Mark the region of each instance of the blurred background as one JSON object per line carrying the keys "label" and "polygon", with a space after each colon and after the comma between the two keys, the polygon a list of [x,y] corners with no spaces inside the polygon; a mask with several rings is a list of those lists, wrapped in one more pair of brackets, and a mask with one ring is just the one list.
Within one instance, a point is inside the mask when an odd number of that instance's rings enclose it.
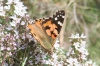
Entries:
{"label": "blurred background", "polygon": [[21,0],[25,3],[23,4],[28,7],[28,10],[27,10],[29,13],[32,20],[33,18],[33,20],[45,17],[49,17],[53,15],[56,11],[60,10],[64,10],[66,14],[65,20],[63,26],[63,27],[59,36],[60,37],[59,39],[61,46],[65,48],[66,49],[68,49],[71,45],[70,41],[69,43],[69,38],[67,37],[70,37],[72,33],[73,34],[79,33],[81,35],[83,33],[87,36],[85,40],[87,41],[87,47],[90,54],[89,57],[95,62],[100,65],[100,0]]}

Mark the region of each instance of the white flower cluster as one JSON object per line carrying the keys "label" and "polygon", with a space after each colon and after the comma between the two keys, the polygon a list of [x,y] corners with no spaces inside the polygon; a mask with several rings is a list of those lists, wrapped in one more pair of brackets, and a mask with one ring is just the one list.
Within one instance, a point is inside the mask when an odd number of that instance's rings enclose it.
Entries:
{"label": "white flower cluster", "polygon": [[[35,57],[35,64],[39,64],[41,62],[42,65],[62,66],[63,63],[64,63],[63,59],[65,56],[62,55],[64,54],[64,51],[61,49],[58,43],[59,41],[57,40],[54,46],[55,47],[55,50],[51,56],[49,53],[42,51],[42,49],[39,48],[37,48],[34,54]],[[58,54],[58,53],[60,53]],[[59,54],[61,54],[59,55]],[[60,48],[60,49],[59,48]],[[38,53],[38,54],[37,53]],[[60,61],[59,61],[60,60]]]}
{"label": "white flower cluster", "polygon": [[73,35],[69,38],[72,40],[80,39],[80,40],[73,42],[73,44],[71,48],[69,48],[68,52],[64,52],[64,49],[60,48],[59,44],[58,43],[58,39],[55,44],[55,46],[54,44],[55,49],[52,55],[50,55],[44,52],[41,53],[41,56],[40,54],[35,56],[36,62],[38,63],[36,63],[37,65],[40,61],[41,63],[41,64],[45,65],[60,66],[96,66],[96,64],[91,61],[93,60],[88,59],[88,54],[89,56],[88,50],[86,48],[86,41],[84,41],[81,39],[87,37],[82,34],[80,37],[79,34],[75,34],[77,35]]}
{"label": "white flower cluster", "polygon": [[[81,39],[87,37],[82,34],[81,35],[80,37],[78,33],[75,35],[72,34],[71,38],[70,36],[71,41],[73,41],[72,43],[74,44],[71,46],[74,46],[70,48],[68,53],[66,54],[68,58],[66,59],[67,63],[67,66],[96,66],[96,64],[91,61],[93,60],[89,60],[88,57],[89,54],[87,49],[86,48],[86,41],[84,41]],[[76,41],[74,41],[74,40],[75,40]]]}
{"label": "white flower cluster", "polygon": [[[1,20],[0,25],[0,51],[4,52],[7,51],[6,54],[6,55],[10,56],[8,55],[12,55],[11,52],[12,50],[16,50],[17,48],[15,47],[19,44],[16,44],[19,42],[16,43],[17,40],[20,41],[19,36],[18,24],[19,25],[25,25],[25,23],[22,19],[25,15],[26,13],[27,15],[27,10],[26,12],[27,6],[26,8],[20,0],[7,0],[7,2],[5,1],[4,3],[4,0],[0,0],[0,22]],[[4,55],[3,52],[2,55]]]}
{"label": "white flower cluster", "polygon": [[0,0],[0,16],[6,16],[7,10],[8,12],[11,8],[12,10],[11,5],[12,4],[14,4],[14,13],[19,16],[23,16],[21,17],[25,16],[26,12],[27,13],[26,9],[28,8],[26,7],[22,4],[24,3],[19,0],[6,0],[8,1],[4,7],[3,4],[3,0]]}

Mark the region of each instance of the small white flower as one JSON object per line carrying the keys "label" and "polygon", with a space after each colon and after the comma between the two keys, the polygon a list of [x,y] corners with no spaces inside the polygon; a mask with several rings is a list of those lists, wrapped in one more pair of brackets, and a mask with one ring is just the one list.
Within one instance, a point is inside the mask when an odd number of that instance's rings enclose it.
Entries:
{"label": "small white flower", "polygon": [[92,60],[90,60],[86,63],[91,64],[92,64]]}
{"label": "small white flower", "polygon": [[14,0],[7,0],[7,3],[5,3],[9,5],[12,4]]}
{"label": "small white flower", "polygon": [[41,61],[41,55],[39,53],[36,57],[35,55],[35,59],[38,61]]}
{"label": "small white flower", "polygon": [[17,15],[14,15],[9,17],[13,19],[13,20],[17,20],[17,18],[18,20]]}
{"label": "small white flower", "polygon": [[55,49],[56,48],[59,48],[60,45],[58,44],[54,44]]}
{"label": "small white flower", "polygon": [[91,60],[87,61],[84,65],[85,66],[98,66],[96,64],[91,61],[93,60]]}
{"label": "small white flower", "polygon": [[54,45],[54,47],[57,49],[61,46],[57,43],[59,42],[58,39],[57,39]]}
{"label": "small white flower", "polygon": [[10,22],[10,25],[15,27],[17,25],[15,21],[11,21],[13,22]]}
{"label": "small white flower", "polygon": [[71,37],[68,38],[74,38],[74,35],[72,33]]}
{"label": "small white flower", "polygon": [[53,53],[52,58],[57,59],[58,57],[56,53]]}
{"label": "small white flower", "polygon": [[[1,38],[1,41],[4,41],[5,38]],[[3,35],[4,35],[4,34],[3,33]]]}
{"label": "small white flower", "polygon": [[44,52],[43,51],[41,56],[43,60],[44,59],[45,59],[47,55],[48,54]]}
{"label": "small white flower", "polygon": [[9,30],[12,30],[13,28],[10,26],[5,29]]}
{"label": "small white flower", "polygon": [[25,25],[25,22],[23,21],[22,20],[21,25]]}
{"label": "small white flower", "polygon": [[20,23],[21,18],[17,18],[17,15],[16,15],[9,17],[13,19],[13,21],[15,21],[16,23]]}
{"label": "small white flower", "polygon": [[5,12],[3,6],[0,6],[0,16],[5,16]]}
{"label": "small white flower", "polygon": [[76,50],[79,50],[80,46],[80,44],[81,43],[77,42],[73,44],[75,46]]}
{"label": "small white flower", "polygon": [[74,38],[72,39],[76,38],[80,38],[79,35],[79,33],[75,34],[77,35],[72,34],[71,37],[68,38]]}
{"label": "small white flower", "polygon": [[1,47],[0,48],[1,51],[5,49],[5,47],[3,46]]}
{"label": "small white flower", "polygon": [[8,53],[11,57],[12,53],[11,52]]}
{"label": "small white flower", "polygon": [[3,11],[3,6],[0,6],[0,12]]}
{"label": "small white flower", "polygon": [[75,38],[80,38],[79,35],[79,34],[78,32],[75,36]]}
{"label": "small white flower", "polygon": [[30,60],[28,61],[30,65],[34,65],[33,64],[32,62],[34,62]]}
{"label": "small white flower", "polygon": [[14,4],[15,2],[16,4],[22,2],[19,0],[14,0]]}
{"label": "small white flower", "polygon": [[70,56],[70,54],[75,54],[75,51],[74,53],[73,48],[69,48],[68,53],[67,51],[66,56]]}
{"label": "small white flower", "polygon": [[4,35],[4,33],[2,32],[0,32],[0,36]]}
{"label": "small white flower", "polygon": [[9,47],[7,47],[8,52],[10,50],[12,49]]}
{"label": "small white flower", "polygon": [[14,51],[15,50],[18,48],[14,47]]}
{"label": "small white flower", "polygon": [[73,64],[76,66],[80,65],[79,64],[77,58],[73,58]]}
{"label": "small white flower", "polygon": [[57,64],[57,66],[62,66],[62,64]]}
{"label": "small white flower", "polygon": [[46,64],[50,64],[51,62],[51,60],[49,60],[45,61]]}
{"label": "small white flower", "polygon": [[17,34],[18,36],[19,31],[14,30],[16,36]]}
{"label": "small white flower", "polygon": [[23,17],[27,12],[26,9],[28,8],[24,6],[22,2],[18,2],[20,3],[15,3],[17,4],[13,6],[15,7],[14,14],[15,12],[18,16],[19,15]]}
{"label": "small white flower", "polygon": [[85,38],[87,37],[83,35],[85,34],[81,34],[81,35],[80,37],[78,32],[76,35],[73,35],[72,33],[71,37],[68,38],[72,38],[75,39],[78,38],[76,39],[81,38]]}
{"label": "small white flower", "polygon": [[69,64],[69,66],[75,66],[73,65],[77,66],[81,66],[80,65],[78,61],[77,58],[74,58],[70,57],[66,60]]}
{"label": "small white flower", "polygon": [[83,32],[80,37],[82,38],[86,38],[86,36],[84,36]]}
{"label": "small white flower", "polygon": [[81,56],[82,60],[87,60],[87,59],[86,55],[82,54]]}
{"label": "small white flower", "polygon": [[69,58],[65,60],[72,66],[73,64],[73,59],[74,58],[70,57]]}
{"label": "small white flower", "polygon": [[6,5],[8,6],[4,6],[4,8],[5,10],[9,10],[10,9],[10,5]]}

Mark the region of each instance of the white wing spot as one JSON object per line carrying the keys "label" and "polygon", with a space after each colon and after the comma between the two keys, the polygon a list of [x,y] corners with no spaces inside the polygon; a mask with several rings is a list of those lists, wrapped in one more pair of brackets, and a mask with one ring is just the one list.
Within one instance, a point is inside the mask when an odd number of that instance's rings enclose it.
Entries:
{"label": "white wing spot", "polygon": [[63,19],[65,16],[62,16]]}
{"label": "white wing spot", "polygon": [[58,23],[61,27],[62,25],[62,24],[59,20]]}
{"label": "white wing spot", "polygon": [[57,20],[57,17],[54,19]]}

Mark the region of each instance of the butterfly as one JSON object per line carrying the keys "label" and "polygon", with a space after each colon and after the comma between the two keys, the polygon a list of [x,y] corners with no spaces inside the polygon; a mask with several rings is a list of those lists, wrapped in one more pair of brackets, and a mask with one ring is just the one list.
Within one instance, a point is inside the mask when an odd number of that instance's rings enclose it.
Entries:
{"label": "butterfly", "polygon": [[30,23],[29,22],[27,27],[29,28],[30,32],[35,39],[39,42],[40,42],[40,43],[46,50],[51,51],[53,50],[53,47],[55,43],[56,39],[59,34],[63,24],[65,16],[65,11],[64,10],[60,10],[56,12],[57,13],[52,16],[53,17],[39,19],[34,21],[35,22]]}

